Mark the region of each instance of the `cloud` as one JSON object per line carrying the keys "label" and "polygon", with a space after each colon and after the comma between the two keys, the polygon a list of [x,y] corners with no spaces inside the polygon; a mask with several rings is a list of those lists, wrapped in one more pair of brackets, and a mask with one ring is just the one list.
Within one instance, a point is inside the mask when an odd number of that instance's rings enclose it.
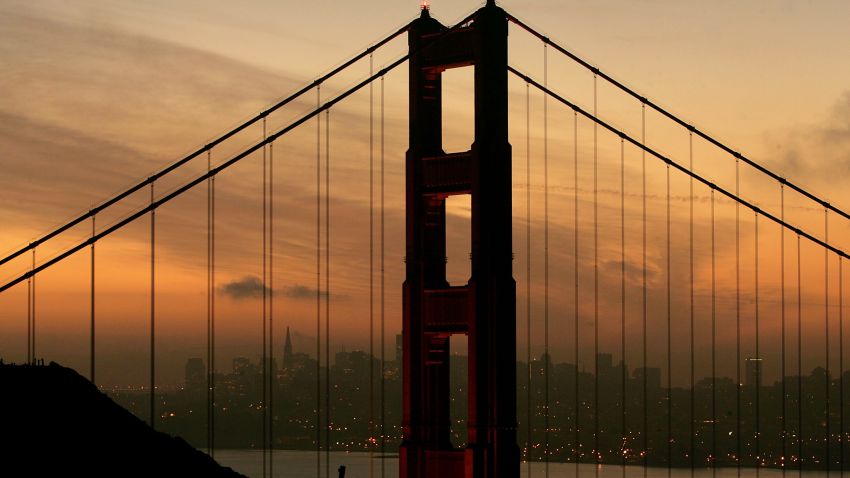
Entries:
{"label": "cloud", "polygon": [[[220,293],[230,298],[238,300],[251,299],[258,299],[262,297],[264,288],[266,292],[272,292],[272,289],[264,286],[261,278],[254,276],[247,276],[240,279],[232,281],[218,287]],[[281,295],[287,298],[298,300],[308,300],[315,299],[317,293],[317,289],[296,283],[282,288],[274,290],[275,294]],[[326,291],[320,291],[321,298],[326,298],[328,295]],[[339,299],[345,297],[334,293],[332,298]]]}
{"label": "cloud", "polygon": [[265,289],[266,293],[271,290],[264,286],[261,279],[255,276],[248,276],[241,279],[227,283],[219,287],[219,291],[225,295],[236,300],[261,298]]}

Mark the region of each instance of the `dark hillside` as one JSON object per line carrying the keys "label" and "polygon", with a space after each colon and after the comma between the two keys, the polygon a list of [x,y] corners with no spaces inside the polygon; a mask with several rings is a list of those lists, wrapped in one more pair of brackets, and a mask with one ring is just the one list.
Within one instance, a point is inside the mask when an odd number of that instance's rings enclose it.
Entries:
{"label": "dark hillside", "polygon": [[21,365],[0,365],[0,476],[171,476],[238,477],[242,475],[219,465],[206,454],[192,447],[182,439],[153,430],[144,422],[115,403],[74,370],[51,363],[47,366]]}

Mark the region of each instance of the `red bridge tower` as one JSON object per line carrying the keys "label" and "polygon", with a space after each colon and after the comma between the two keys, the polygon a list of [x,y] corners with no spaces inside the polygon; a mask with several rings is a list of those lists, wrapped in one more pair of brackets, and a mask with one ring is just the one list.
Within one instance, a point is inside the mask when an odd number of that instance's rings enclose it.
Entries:
{"label": "red bridge tower", "polygon": [[[512,200],[511,147],[508,141],[507,45],[507,14],[491,0],[472,17],[471,23],[450,31],[430,16],[426,7],[409,31],[409,95],[410,135],[406,163],[406,279],[404,284],[403,349],[403,440],[400,453],[400,476],[404,478],[519,477],[519,452],[516,435],[516,288],[512,273]],[[441,73],[448,68],[474,66],[474,141],[470,151],[447,153],[442,149]],[[471,276],[466,286],[450,287],[446,279],[446,197],[461,194],[471,194]],[[464,449],[454,449],[450,440],[450,367],[449,340],[458,333],[468,336],[468,446]]]}

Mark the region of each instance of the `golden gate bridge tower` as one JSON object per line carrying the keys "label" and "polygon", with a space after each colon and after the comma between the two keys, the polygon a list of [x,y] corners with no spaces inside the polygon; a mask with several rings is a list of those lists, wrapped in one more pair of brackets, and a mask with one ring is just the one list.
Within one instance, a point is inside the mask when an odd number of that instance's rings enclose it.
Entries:
{"label": "golden gate bridge tower", "polygon": [[[490,0],[466,24],[450,30],[431,17],[426,4],[409,31],[409,148],[406,159],[406,278],[403,288],[403,440],[400,452],[400,476],[406,478],[519,477],[519,452],[516,433],[516,286],[512,274],[512,192],[511,147],[508,141],[507,14]],[[474,141],[469,152],[446,152],[442,148],[441,74],[449,68],[474,67]],[[465,194],[471,195],[471,276],[465,286],[450,286],[446,279],[446,197]],[[450,439],[450,337],[462,334],[468,336],[468,444],[465,449],[454,449]]]}

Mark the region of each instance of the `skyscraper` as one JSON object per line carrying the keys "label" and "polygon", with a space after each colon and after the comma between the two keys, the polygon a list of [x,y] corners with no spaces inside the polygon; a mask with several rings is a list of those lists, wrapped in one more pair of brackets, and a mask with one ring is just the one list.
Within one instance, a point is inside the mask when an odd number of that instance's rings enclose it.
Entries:
{"label": "skyscraper", "polygon": [[206,371],[204,363],[201,358],[189,358],[185,366],[185,385],[186,389],[202,389],[205,385],[205,377]]}

